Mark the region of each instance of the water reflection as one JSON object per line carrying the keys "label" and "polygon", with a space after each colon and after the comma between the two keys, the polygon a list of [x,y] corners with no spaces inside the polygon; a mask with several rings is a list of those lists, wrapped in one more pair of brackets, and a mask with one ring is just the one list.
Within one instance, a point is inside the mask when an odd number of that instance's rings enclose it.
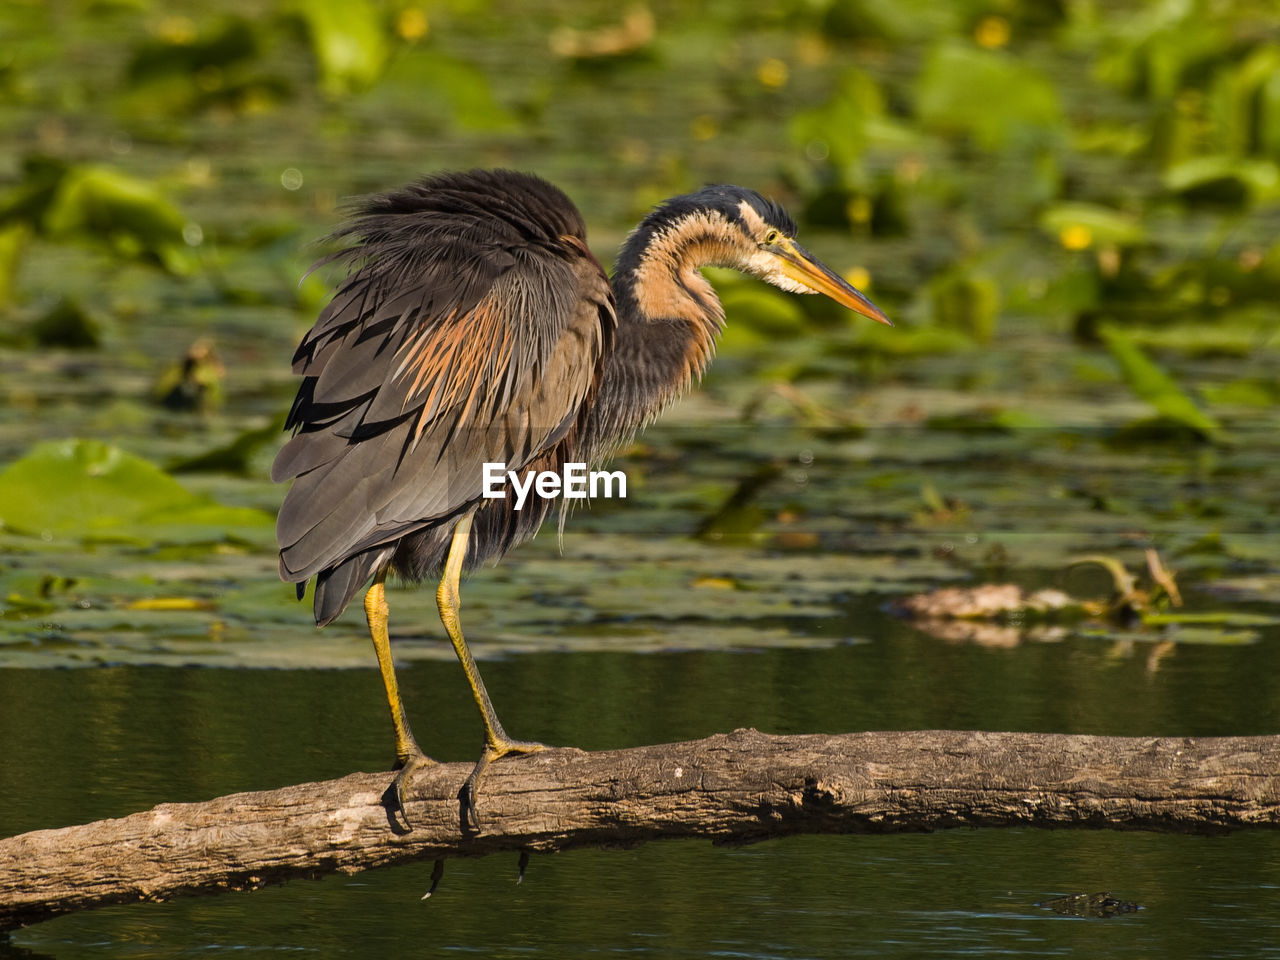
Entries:
{"label": "water reflection", "polygon": [[[1213,838],[1073,831],[983,830],[880,837],[797,837],[729,850],[700,843],[659,843],[628,851],[581,851],[534,858],[520,887],[515,856],[452,862],[437,895],[424,904],[430,862],[236,895],[113,908],[63,918],[13,934],[9,956],[81,957],[186,956],[293,951],[348,957],[456,953],[495,957],[629,955],[661,957],[902,957],[974,955],[1150,957],[1275,957],[1269,933],[1280,876],[1280,836],[1260,832]],[[745,653],[549,653],[487,662],[492,689],[519,735],[595,748],[690,738],[747,724],[774,732],[955,726],[1127,733],[1254,733],[1277,727],[1276,698],[1239,678],[1278,675],[1272,643],[1236,648],[1190,648],[1155,675],[1084,640],[1010,651],[952,645],[904,634],[855,646]],[[0,825],[3,834],[129,813],[166,800],[191,800],[386,767],[390,759],[376,671],[261,671],[119,667],[88,671],[0,671],[0,737],[8,748]],[[445,760],[471,757],[480,732],[464,684],[453,663],[416,661],[402,671],[406,700],[428,749]],[[1144,905],[1141,912],[1104,922],[1062,917],[1036,906],[1047,898],[1102,889]]]}

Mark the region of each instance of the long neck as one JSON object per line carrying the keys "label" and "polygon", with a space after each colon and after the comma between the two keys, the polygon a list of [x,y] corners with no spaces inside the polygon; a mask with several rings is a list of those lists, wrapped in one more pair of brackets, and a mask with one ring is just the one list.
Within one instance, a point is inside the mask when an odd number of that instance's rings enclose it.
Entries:
{"label": "long neck", "polygon": [[715,341],[723,326],[724,312],[714,290],[698,269],[708,265],[735,265],[729,223],[718,214],[701,211],[673,215],[660,209],[643,222],[623,243],[612,282],[618,309],[618,323],[613,349],[605,367],[587,429],[587,448],[597,458],[629,439],[699,379],[715,352]]}

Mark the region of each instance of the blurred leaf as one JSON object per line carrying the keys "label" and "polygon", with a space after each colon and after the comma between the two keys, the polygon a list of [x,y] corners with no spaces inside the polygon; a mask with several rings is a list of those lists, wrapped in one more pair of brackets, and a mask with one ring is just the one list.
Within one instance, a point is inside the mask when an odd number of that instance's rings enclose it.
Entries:
{"label": "blurred leaf", "polygon": [[1187,624],[1245,627],[1274,625],[1280,622],[1280,616],[1229,610],[1208,610],[1202,611],[1167,613],[1149,613],[1144,616],[1144,622],[1148,625]]}
{"label": "blurred leaf", "polygon": [[925,423],[927,429],[956,431],[966,433],[1012,434],[1022,430],[1043,430],[1053,425],[1049,421],[1033,413],[1017,408],[981,408],[952,414],[942,414],[929,417]]}
{"label": "blurred leaf", "polygon": [[[121,110],[136,122],[153,123],[158,115],[185,115],[197,110],[212,107],[227,108],[240,112],[257,112],[291,95],[293,86],[281,73],[280,58],[270,55],[270,35],[266,24],[239,16],[229,16],[201,29],[198,34],[172,29],[136,47],[127,72],[128,89],[122,93]],[[194,25],[187,25],[187,31],[194,31]]]}
{"label": "blurred leaf", "polygon": [[1098,58],[1096,71],[1102,79],[1132,93],[1154,100],[1167,100],[1174,96],[1193,68],[1215,57],[1225,54],[1232,42],[1230,19],[1219,14],[1231,5],[1221,7],[1193,0],[1165,0],[1154,3],[1133,5],[1102,21],[1106,35],[1100,38],[1111,50]]}
{"label": "blurred leaf", "polygon": [[1057,130],[1063,123],[1057,95],[1051,83],[1026,62],[1008,55],[945,42],[935,48],[926,61],[918,81],[917,108],[921,121],[940,132],[969,134],[982,147],[995,151],[1031,135],[1041,139]]}
{"label": "blurred leaf", "polygon": [[757,334],[764,340],[801,336],[807,326],[806,317],[796,297],[783,294],[761,282],[733,282],[719,295],[726,314],[726,334],[729,327],[744,327]]}
{"label": "blurred leaf", "polygon": [[195,472],[219,472],[243,475],[248,474],[250,460],[262,447],[281,438],[285,419],[281,416],[264,427],[245,431],[236,436],[229,444],[212,449],[205,453],[170,464],[169,469],[172,473]]}
{"label": "blurred leaf", "polygon": [[834,36],[855,39],[878,39],[901,40],[909,38],[926,38],[956,32],[966,14],[965,3],[939,3],[928,0],[831,0],[824,19],[824,31]]}
{"label": "blurred leaf", "polygon": [[863,323],[856,326],[852,341],[833,344],[830,352],[836,355],[850,355],[875,354],[906,357],[967,351],[974,349],[975,343],[972,337],[961,331],[934,326],[916,328],[901,326],[890,328],[874,323]]}
{"label": "blurred leaf", "polygon": [[204,70],[206,79],[212,77],[211,71],[223,71],[254,60],[261,55],[261,46],[255,25],[244,17],[230,16],[195,36],[168,36],[147,40],[136,47],[126,72],[127,81],[134,84],[156,81],[169,82],[183,78],[195,78]]}
{"label": "blurred leaf", "polygon": [[91,349],[101,345],[101,325],[75,298],[63,297],[53,306],[33,323],[29,329],[37,344],[43,347],[60,347],[74,349]]}
{"label": "blurred leaf", "polygon": [[783,464],[776,460],[770,460],[759,464],[748,474],[740,478],[733,492],[699,525],[696,535],[701,539],[719,542],[731,541],[738,542],[755,534],[765,519],[766,513],[756,502],[761,493],[778,479],[784,472]]}
{"label": "blurred leaf", "polygon": [[158,597],[139,598],[124,605],[124,609],[138,611],[155,611],[164,612],[210,610],[215,608],[215,604],[209,600],[204,598],[167,596]]}
{"label": "blurred leaf", "polygon": [[1192,202],[1210,203],[1238,207],[1280,196],[1280,166],[1270,161],[1245,159],[1226,155],[1212,155],[1192,158],[1171,166],[1164,175],[1164,185],[1169,190]]}
{"label": "blurred leaf", "polygon": [[22,222],[15,222],[0,226],[0,309],[14,301],[17,272],[21,254],[29,241],[30,228]]}
{"label": "blurred leaf", "polygon": [[842,73],[833,94],[824,104],[797,114],[789,128],[790,140],[801,150],[824,157],[837,172],[841,185],[851,185],[859,179],[854,170],[873,138],[886,132],[891,127],[884,119],[885,111],[884,96],[875,80],[859,68],[849,68]]}
{"label": "blurred leaf", "polygon": [[1100,329],[1102,340],[1118,363],[1125,380],[1139,397],[1153,406],[1162,417],[1184,426],[1206,439],[1215,439],[1221,434],[1221,427],[1217,420],[1197,407],[1170,376],[1144,353],[1131,339],[1114,327],[1105,326]]}
{"label": "blurred leaf", "polygon": [[988,343],[994,334],[1000,307],[1000,290],[995,280],[986,273],[962,265],[935,278],[929,285],[935,321],[940,325],[962,330],[981,343]]}
{"label": "blurred leaf", "polygon": [[[1142,242],[1145,235],[1142,225],[1129,216],[1102,205],[1084,202],[1058,203],[1044,212],[1040,220],[1041,229],[1058,239],[1069,248],[1081,249],[1086,246],[1128,246]],[[1076,246],[1068,241],[1074,236],[1081,242]]]}
{"label": "blurred leaf", "polygon": [[27,534],[79,540],[109,539],[136,542],[196,543],[224,540],[229,536],[261,538],[272,526],[271,516],[256,509],[222,506],[208,498],[192,494],[152,463],[96,440],[64,440],[39,443],[30,452],[0,472],[0,526]]}
{"label": "blurred leaf", "polygon": [[1258,355],[1260,350],[1266,349],[1267,342],[1275,333],[1275,319],[1266,310],[1256,311],[1260,315],[1255,318],[1253,310],[1222,313],[1209,323],[1203,315],[1191,320],[1175,321],[1160,326],[1135,328],[1127,333],[1141,347],[1176,351],[1186,356],[1205,357],[1230,357],[1242,360]]}
{"label": "blurred leaf", "polygon": [[153,185],[105,167],[70,167],[62,178],[40,220],[44,229],[52,238],[74,237],[105,243],[122,256],[153,259],[175,274],[190,272],[193,262],[183,234],[188,221],[175,206]]}
{"label": "blurred leaf", "polygon": [[1257,154],[1280,159],[1280,47],[1273,43],[1260,45],[1240,60],[1215,72],[1209,96],[1209,112],[1215,127],[1214,143],[1217,148],[1238,156]]}
{"label": "blurred leaf", "polygon": [[1158,630],[1138,631],[1095,629],[1086,628],[1079,631],[1080,636],[1112,641],[1127,641],[1151,643],[1167,643],[1205,645],[1250,645],[1258,642],[1262,637],[1255,630],[1228,630],[1210,626],[1169,624]]}
{"label": "blurred leaf", "polygon": [[465,129],[479,131],[497,131],[514,129],[518,126],[512,114],[497,103],[493,96],[490,81],[483,71],[473,65],[437,52],[422,52],[415,55],[424,60],[417,68],[418,75],[429,90],[448,104],[457,123]]}
{"label": "blurred leaf", "polygon": [[18,184],[0,199],[0,223],[25,223],[37,226],[51,204],[68,169],[67,165],[61,161],[38,155],[26,157],[23,163],[23,175]]}
{"label": "blurred leaf", "polygon": [[1280,404],[1280,385],[1271,379],[1248,378],[1215,385],[1206,385],[1202,391],[1208,400],[1213,404],[1246,406],[1264,409]]}
{"label": "blurred leaf", "polygon": [[367,0],[293,0],[292,8],[306,29],[316,61],[322,90],[330,97],[340,97],[369,88],[381,77],[390,55],[387,27],[379,9]]}

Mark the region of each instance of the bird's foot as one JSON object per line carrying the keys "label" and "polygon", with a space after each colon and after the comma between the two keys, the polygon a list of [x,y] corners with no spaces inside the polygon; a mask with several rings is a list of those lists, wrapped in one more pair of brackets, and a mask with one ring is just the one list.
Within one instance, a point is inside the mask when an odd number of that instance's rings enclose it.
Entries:
{"label": "bird's foot", "polygon": [[530,754],[549,749],[548,745],[536,742],[514,740],[504,735],[488,739],[480,758],[458,794],[462,813],[462,824],[464,832],[478,832],[480,828],[476,805],[479,781],[481,776],[490,763],[510,754]]}
{"label": "bird's foot", "polygon": [[412,747],[412,751],[398,755],[393,769],[399,771],[388,791],[387,799],[390,815],[397,816],[403,821],[403,828],[410,832],[413,828],[409,820],[405,804],[405,787],[415,773],[425,767],[435,765],[436,761],[426,755],[415,743]]}

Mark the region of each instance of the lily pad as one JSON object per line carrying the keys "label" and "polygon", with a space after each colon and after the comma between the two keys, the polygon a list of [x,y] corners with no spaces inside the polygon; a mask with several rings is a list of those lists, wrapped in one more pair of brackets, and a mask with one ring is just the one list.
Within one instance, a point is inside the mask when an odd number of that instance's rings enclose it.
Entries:
{"label": "lily pad", "polygon": [[256,509],[223,506],[209,498],[192,494],[154,464],[100,441],[72,440],[41,442],[26,455],[0,472],[0,524],[8,529],[48,539],[107,540],[141,543],[183,543],[212,542],[232,538],[268,540],[273,520],[267,513]]}

